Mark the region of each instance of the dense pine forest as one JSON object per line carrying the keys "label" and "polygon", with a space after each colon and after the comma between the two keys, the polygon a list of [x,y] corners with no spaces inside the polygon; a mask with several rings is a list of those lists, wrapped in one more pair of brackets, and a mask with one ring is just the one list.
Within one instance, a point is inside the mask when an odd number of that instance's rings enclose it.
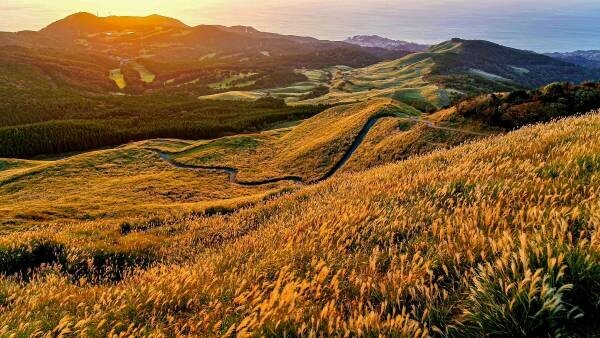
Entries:
{"label": "dense pine forest", "polygon": [[0,118],[0,157],[29,157],[41,154],[47,154],[86,150],[100,147],[117,145],[132,141],[158,137],[192,139],[214,138],[230,134],[261,130],[280,122],[293,121],[313,116],[323,110],[325,106],[288,107],[280,100],[268,98],[249,103],[237,102],[201,101],[184,94],[150,94],[139,96],[113,96],[85,97],[66,91],[63,96],[53,92],[50,100],[40,100],[17,98],[11,101],[11,97],[7,94],[3,104],[4,111],[19,111],[23,114],[3,114]]}

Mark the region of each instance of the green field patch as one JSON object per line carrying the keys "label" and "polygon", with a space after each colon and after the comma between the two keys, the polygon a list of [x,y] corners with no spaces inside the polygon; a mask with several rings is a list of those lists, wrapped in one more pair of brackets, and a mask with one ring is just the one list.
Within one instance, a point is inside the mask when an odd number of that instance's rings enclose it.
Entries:
{"label": "green field patch", "polygon": [[246,87],[251,85],[255,83],[254,81],[243,81],[243,80],[259,73],[249,72],[247,73],[241,73],[230,76],[226,78],[221,81],[210,84],[209,83],[209,87],[213,89],[228,89],[233,88]]}
{"label": "green field patch", "polygon": [[199,99],[208,100],[213,100],[234,101],[254,101],[258,99],[266,96],[266,94],[262,92],[258,91],[230,91],[228,92],[210,95],[200,96]]}
{"label": "green field patch", "polygon": [[217,53],[211,53],[204,55],[197,60],[199,61],[203,61],[214,58],[216,57]]}
{"label": "green field patch", "polygon": [[112,69],[109,74],[109,78],[115,82],[119,89],[124,89],[126,86],[126,82],[124,76],[121,71],[121,69]]}
{"label": "green field patch", "polygon": [[156,78],[155,74],[151,73],[147,68],[140,64],[136,62],[131,62],[130,65],[139,73],[140,77],[141,80],[146,83],[152,83],[155,79]]}

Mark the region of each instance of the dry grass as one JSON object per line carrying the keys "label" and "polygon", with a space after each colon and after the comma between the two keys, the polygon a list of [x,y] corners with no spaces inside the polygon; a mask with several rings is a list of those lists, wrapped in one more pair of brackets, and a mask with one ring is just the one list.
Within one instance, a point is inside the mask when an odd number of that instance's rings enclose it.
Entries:
{"label": "dry grass", "polygon": [[306,181],[313,181],[319,179],[337,163],[348,149],[360,131],[370,118],[382,115],[394,115],[400,117],[408,117],[418,115],[418,111],[401,103],[388,99],[377,99],[358,104],[334,107],[305,121],[294,128],[289,128],[253,135],[244,135],[225,138],[186,148],[181,152],[174,154],[174,158],[181,163],[200,165],[233,167],[239,170],[238,179],[249,181],[292,175],[301,177]]}
{"label": "dry grass", "polygon": [[[158,157],[155,153],[142,149],[137,144],[122,148],[92,152],[57,161],[39,162],[17,162],[25,167],[0,171],[0,222],[12,229],[40,224],[106,220],[114,224],[130,219],[149,218],[159,215],[199,212],[214,205],[225,205],[229,207],[261,198],[285,185],[273,185],[258,187],[242,187],[229,182],[227,174],[208,171],[199,172],[173,168]],[[173,140],[157,140],[143,144],[173,149],[189,143]]]}
{"label": "dry grass", "polygon": [[422,122],[390,117],[378,121],[368,134],[363,143],[344,167],[342,171],[359,171],[376,166],[407,159],[412,156],[426,154],[438,150],[451,148],[466,142],[482,138],[482,135],[494,135],[504,132],[498,128],[492,128],[474,120],[466,119],[456,113],[456,109],[452,107],[423,117],[423,121],[427,121],[435,126],[435,128]]}
{"label": "dry grass", "polygon": [[202,96],[199,97],[199,99],[206,100],[215,100],[236,101],[255,101],[258,99],[266,96],[266,94],[258,91],[229,91],[227,92]]}
{"label": "dry grass", "polygon": [[[359,173],[338,176],[325,182],[227,216],[199,217],[153,229],[163,262],[114,284],[92,284],[83,279],[75,283],[58,270],[47,269],[24,284],[10,279],[0,279],[0,335],[37,336],[45,335],[133,336],[390,336],[409,337],[446,336],[549,336],[597,333],[600,293],[600,205],[597,200],[600,187],[600,115],[596,114],[526,128],[512,133]],[[15,234],[0,247],[26,245],[37,233]],[[125,236],[132,246],[142,234],[133,232]]]}
{"label": "dry grass", "polygon": [[13,176],[14,174],[39,165],[45,163],[42,161],[24,160],[18,159],[0,158],[0,180],[5,177]]}

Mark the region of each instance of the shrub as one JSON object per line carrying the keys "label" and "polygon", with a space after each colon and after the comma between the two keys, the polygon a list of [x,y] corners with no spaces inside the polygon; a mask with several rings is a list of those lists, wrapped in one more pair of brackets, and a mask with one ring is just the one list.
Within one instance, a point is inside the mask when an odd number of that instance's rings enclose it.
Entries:
{"label": "shrub", "polygon": [[23,275],[45,264],[53,264],[65,262],[66,257],[64,247],[60,244],[48,240],[38,239],[23,245],[4,247],[0,248],[0,274],[5,275],[12,275],[16,274]]}

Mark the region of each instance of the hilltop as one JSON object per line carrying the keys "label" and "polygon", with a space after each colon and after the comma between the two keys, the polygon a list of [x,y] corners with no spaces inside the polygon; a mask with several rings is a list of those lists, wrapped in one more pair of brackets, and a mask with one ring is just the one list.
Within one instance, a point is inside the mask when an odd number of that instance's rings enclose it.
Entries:
{"label": "hilltop", "polygon": [[180,21],[175,19],[162,16],[156,14],[143,17],[125,16],[115,16],[101,17],[85,12],[70,15],[47,26],[39,32],[56,37],[71,38],[77,38],[105,32],[116,32],[121,30],[134,29],[146,29],[155,30],[157,27],[166,28],[170,27],[175,28],[190,28]]}

